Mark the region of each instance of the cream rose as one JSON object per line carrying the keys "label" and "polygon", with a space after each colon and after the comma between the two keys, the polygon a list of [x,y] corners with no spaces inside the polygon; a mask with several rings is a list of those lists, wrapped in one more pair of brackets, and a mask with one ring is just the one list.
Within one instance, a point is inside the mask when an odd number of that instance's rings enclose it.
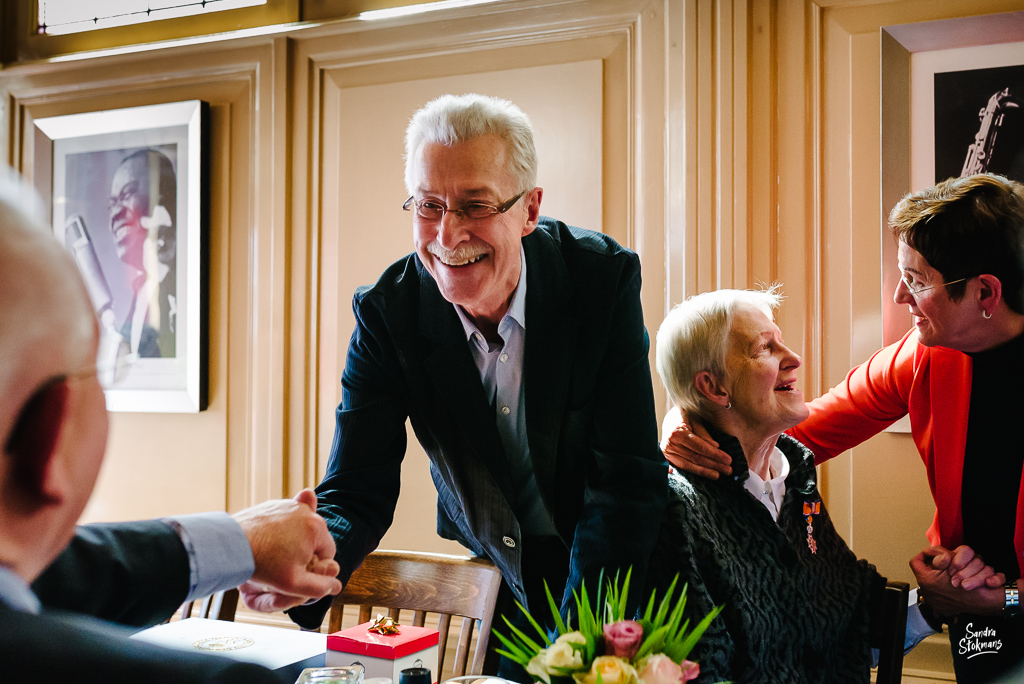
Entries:
{"label": "cream rose", "polygon": [[583,668],[582,655],[579,650],[574,648],[572,644],[584,644],[587,640],[580,632],[571,632],[558,637],[552,646],[546,648],[547,658],[546,664],[548,668],[565,668],[578,670]]}
{"label": "cream rose", "polygon": [[527,672],[546,684],[550,684],[550,674],[560,674],[552,669],[556,668],[583,669],[582,654],[573,648],[572,644],[584,644],[586,640],[585,636],[578,631],[564,634],[558,637],[552,645],[542,650],[530,660],[526,667]]}
{"label": "cream rose", "polygon": [[547,655],[546,650],[542,650],[530,660],[525,669],[527,673],[546,684],[550,684],[550,674],[548,671],[546,663],[547,659]]}
{"label": "cream rose", "polygon": [[636,670],[628,663],[620,658],[613,656],[601,656],[594,659],[591,669],[588,673],[580,673],[573,676],[579,684],[597,684],[598,673],[600,673],[601,684],[638,684],[638,676]]}

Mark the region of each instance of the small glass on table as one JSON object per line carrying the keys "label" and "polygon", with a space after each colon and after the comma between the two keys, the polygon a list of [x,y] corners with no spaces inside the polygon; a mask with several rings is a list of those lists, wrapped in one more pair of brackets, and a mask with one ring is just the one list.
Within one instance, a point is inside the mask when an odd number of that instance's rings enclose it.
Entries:
{"label": "small glass on table", "polygon": [[363,665],[350,665],[341,667],[328,667],[306,668],[300,675],[295,684],[364,684]]}

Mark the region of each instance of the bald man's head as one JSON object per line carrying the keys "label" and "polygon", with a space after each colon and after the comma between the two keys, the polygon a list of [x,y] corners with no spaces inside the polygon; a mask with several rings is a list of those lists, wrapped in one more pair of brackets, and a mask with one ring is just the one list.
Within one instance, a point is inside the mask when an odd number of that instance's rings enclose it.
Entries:
{"label": "bald man's head", "polygon": [[76,370],[89,361],[88,352],[95,336],[93,313],[85,290],[74,262],[53,236],[52,231],[37,221],[31,199],[35,195],[16,177],[0,178],[0,357],[6,361],[0,368],[0,437],[5,436],[10,412],[26,399],[35,385],[51,376]]}
{"label": "bald man's head", "polygon": [[95,371],[99,331],[86,291],[74,262],[34,214],[31,189],[13,177],[0,177],[0,359],[0,442],[4,452],[0,464],[0,561],[31,581],[66,544],[94,486],[106,444],[107,422],[104,399]]}

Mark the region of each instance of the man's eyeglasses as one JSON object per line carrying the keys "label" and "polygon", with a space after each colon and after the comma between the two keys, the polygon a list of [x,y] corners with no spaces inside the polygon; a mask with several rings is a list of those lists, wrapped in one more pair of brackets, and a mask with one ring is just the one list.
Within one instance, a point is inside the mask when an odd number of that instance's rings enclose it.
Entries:
{"label": "man's eyeglasses", "polygon": [[948,282],[930,286],[923,286],[916,282],[911,274],[905,272],[901,277],[902,282],[908,291],[912,296],[916,296],[922,293],[935,288],[942,287],[963,282],[969,279],[967,277]]}
{"label": "man's eyeglasses", "polygon": [[452,213],[461,219],[482,220],[497,214],[506,213],[526,193],[524,191],[509,200],[496,206],[479,202],[472,202],[465,204],[458,208],[451,209],[446,207],[442,203],[432,200],[417,200],[411,195],[405,202],[402,208],[407,211],[411,211],[415,207],[416,215],[424,220],[433,221],[438,221],[442,219],[445,213]]}

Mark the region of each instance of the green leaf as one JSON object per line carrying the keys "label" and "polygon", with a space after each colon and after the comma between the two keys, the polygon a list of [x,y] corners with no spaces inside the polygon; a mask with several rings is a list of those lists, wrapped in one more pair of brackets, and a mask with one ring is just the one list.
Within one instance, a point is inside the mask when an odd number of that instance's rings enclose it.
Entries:
{"label": "green leaf", "polygon": [[[671,605],[671,599],[680,576],[677,574],[671,583],[659,606],[658,612],[652,621],[656,627],[665,624],[665,620]],[[681,599],[685,601],[686,588],[684,587]],[[652,592],[652,600],[654,594]]]}
{"label": "green leaf", "polygon": [[535,652],[539,652],[543,647],[538,644],[534,640],[530,638],[517,627],[511,623],[508,619],[503,616],[503,619],[516,638],[517,636],[517,642],[522,644],[529,648],[533,648]]}
{"label": "green leaf", "polygon": [[543,582],[549,608],[552,614],[559,634],[565,634],[572,631],[565,623],[560,615],[560,611],[551,593],[545,578]]}
{"label": "green leaf", "polygon": [[[550,646],[552,642],[546,632],[536,621],[525,608],[522,607],[517,600],[517,604],[527,619],[537,632],[545,644],[545,646]],[[514,629],[516,628],[509,622],[509,626]]]}
{"label": "green leaf", "polygon": [[665,638],[669,627],[663,626],[654,630],[644,639],[639,648],[634,660],[638,662],[651,654],[662,652],[665,642]]}
{"label": "green leaf", "polygon": [[707,629],[711,622],[722,610],[725,606],[717,606],[701,620],[693,630],[684,638],[680,642],[666,644],[665,653],[676,662],[680,662],[688,656],[699,639]]}
{"label": "green leaf", "polygon": [[628,599],[628,593],[631,576],[631,568],[628,568],[624,582],[620,586],[619,579],[619,574],[617,571],[614,581],[610,579],[607,583],[607,589],[605,607],[606,622],[618,622],[626,619],[626,607]]}

